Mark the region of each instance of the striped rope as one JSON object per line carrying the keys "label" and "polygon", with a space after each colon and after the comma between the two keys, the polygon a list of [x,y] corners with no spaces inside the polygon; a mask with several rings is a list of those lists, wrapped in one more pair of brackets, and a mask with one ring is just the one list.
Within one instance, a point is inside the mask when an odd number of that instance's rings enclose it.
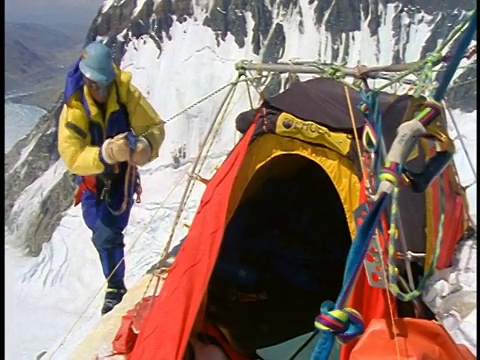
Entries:
{"label": "striped rope", "polygon": [[441,110],[442,108],[440,103],[432,99],[430,99],[424,103],[424,109],[415,117],[414,117],[413,121],[418,121],[426,128],[440,113],[441,115]]}
{"label": "striped rope", "polygon": [[384,166],[378,177],[380,181],[387,181],[391,183],[395,188],[395,189],[400,187],[401,183],[401,176],[402,174],[401,169],[402,169],[401,165],[397,162],[391,161],[393,162],[387,161],[386,161]]}
{"label": "striped rope", "polygon": [[321,306],[321,313],[315,320],[315,326],[318,330],[330,332],[334,334],[340,343],[345,344],[356,338],[364,332],[365,327],[363,319],[359,312],[352,308],[348,307],[341,309],[336,309],[335,304],[331,301],[325,301]]}
{"label": "striped rope", "polygon": [[363,132],[362,135],[362,143],[364,147],[368,152],[372,153],[376,152],[375,151],[378,147],[378,140],[374,130],[371,125],[367,122],[366,122],[364,126]]}

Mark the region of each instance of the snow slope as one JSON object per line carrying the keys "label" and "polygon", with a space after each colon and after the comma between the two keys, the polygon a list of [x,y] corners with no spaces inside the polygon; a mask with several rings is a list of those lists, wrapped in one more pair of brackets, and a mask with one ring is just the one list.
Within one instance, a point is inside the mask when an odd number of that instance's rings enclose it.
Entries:
{"label": "snow slope", "polygon": [[[80,208],[69,208],[50,242],[45,245],[39,258],[25,258],[13,248],[15,233],[6,242],[6,263],[7,269],[6,310],[8,325],[6,344],[6,359],[31,359],[42,350],[49,350],[44,359],[65,359],[88,332],[99,320],[104,284],[98,257],[90,241],[90,233],[82,221]],[[166,42],[161,56],[157,60],[158,50],[149,38],[137,39],[131,42],[122,63],[122,68],[133,72],[133,80],[164,119],[168,119],[210,92],[235,79],[234,63],[241,59],[258,60],[247,47],[239,50],[230,35],[218,48],[212,31],[189,19],[181,24],[175,23],[171,30],[173,41]],[[142,170],[143,202],[135,206],[126,235],[127,287],[132,286],[159,257],[170,234],[172,223],[188,178],[187,174],[198,152],[205,133],[226,93],[226,89],[166,125],[167,136],[160,157]],[[209,177],[226,156],[238,137],[234,127],[234,118],[241,111],[249,109],[245,85],[241,84],[226,115],[224,124],[200,175]],[[305,16],[305,35],[296,34],[298,40],[289,37],[285,59],[292,57],[311,58],[317,56],[310,47],[299,47],[299,40],[319,35],[311,19]],[[476,291],[476,273],[464,256],[450,271],[445,271],[444,276],[462,279],[463,292]],[[175,234],[173,247],[188,231],[182,224],[191,222],[204,187],[197,182]],[[359,51],[375,42],[363,31],[353,34],[357,51],[351,51],[350,64],[360,59],[363,63],[376,64],[377,60],[372,52]],[[475,156],[476,136],[476,112],[469,114],[455,114],[467,142],[471,156]],[[476,301],[474,314],[461,311],[463,318],[462,327],[453,329],[457,340],[466,343],[476,352],[476,337],[469,339],[461,333],[471,332],[470,326],[476,324]],[[47,188],[51,180],[47,174],[29,187],[22,196],[26,199],[32,198],[37,190]],[[455,159],[463,181],[467,184],[473,179],[460,149]],[[381,54],[387,54],[390,41],[388,23],[384,23],[381,37],[382,47]],[[185,159],[181,158],[178,166],[173,164],[172,154],[183,146],[185,150]],[[294,35],[298,18],[284,19],[284,26]],[[426,36],[429,27],[419,26],[415,28],[419,41]],[[456,315],[448,315],[451,309],[442,309],[447,324],[454,324]],[[324,61],[330,61],[328,34],[324,34],[325,40]],[[476,185],[469,188],[469,200],[474,204],[476,193]],[[406,48],[413,59],[416,44]],[[302,7],[309,8],[308,0],[301,0]],[[388,54],[379,58],[383,63],[388,62]],[[476,205],[472,205],[470,211],[475,218]],[[16,206],[26,210],[27,202]],[[249,18],[247,28],[252,29],[252,22]],[[112,3],[107,1],[104,5],[105,10]],[[443,288],[444,295],[453,291]],[[444,302],[431,305],[441,307]]]}
{"label": "snow slope", "polygon": [[5,154],[12,148],[14,144],[29,132],[35,125],[42,115],[43,115],[47,112],[39,107],[28,105],[18,104],[6,99],[5,97]]}

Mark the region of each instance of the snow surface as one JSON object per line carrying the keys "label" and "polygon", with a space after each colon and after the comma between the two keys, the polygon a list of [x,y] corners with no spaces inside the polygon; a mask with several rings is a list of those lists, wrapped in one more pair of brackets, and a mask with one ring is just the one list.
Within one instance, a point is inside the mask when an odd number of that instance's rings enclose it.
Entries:
{"label": "snow surface", "polygon": [[137,0],[136,6],[134,10],[133,11],[131,16],[133,17],[138,14],[138,13],[142,8],[144,5],[146,0]]}
{"label": "snow surface", "polygon": [[438,271],[432,278],[429,285],[424,292],[423,297],[424,302],[432,309],[434,310],[440,322],[444,326],[457,343],[465,344],[476,356],[477,350],[477,301],[476,297],[477,273],[477,243],[476,238],[463,241],[457,246],[457,250],[451,267]]}
{"label": "snow surface", "polygon": [[17,219],[13,227],[13,232],[5,230],[5,244],[13,246],[21,246],[22,244],[18,242],[16,234],[20,233],[24,234],[28,232],[29,222],[28,220],[33,217],[38,216],[41,209],[41,205],[46,195],[50,190],[62,177],[66,169],[63,161],[59,160],[42,175],[38,178],[21,193],[11,211],[10,219]]}
{"label": "snow surface", "polygon": [[[6,97],[5,100],[5,152],[6,154],[13,146],[17,142],[33,128],[37,122],[46,112],[45,110],[35,106],[19,104],[11,101]],[[15,96],[12,95],[11,98],[14,98]]]}
{"label": "snow surface", "polygon": [[[451,113],[461,134],[457,133],[449,113],[447,111],[448,130],[451,137],[455,139],[454,143],[456,148],[456,152],[454,156],[454,161],[458,171],[458,175],[463,186],[467,187],[466,194],[468,199],[469,211],[470,215],[476,223],[477,193],[476,173],[477,153],[477,143],[476,134],[477,130],[476,111],[471,113],[463,113],[458,110],[452,110]],[[463,146],[467,149],[468,158],[464,150]],[[460,136],[463,140],[463,145],[460,139]]]}
{"label": "snow surface", "polygon": [[[15,234],[26,230],[24,224],[6,239],[6,312],[7,316],[6,359],[32,359],[42,350],[48,351],[44,359],[65,359],[100,319],[100,309],[105,286],[97,253],[90,241],[90,233],[82,221],[80,207],[71,208],[66,211],[50,242],[45,244],[38,258],[26,258],[15,249]],[[235,79],[234,63],[242,59],[258,60],[247,47],[239,50],[231,35],[217,47],[213,31],[189,19],[181,24],[175,22],[171,30],[173,41],[164,42],[161,57],[153,42],[147,37],[133,40],[128,46],[121,67],[133,73],[133,81],[148,98],[164,119],[168,119],[204,96]],[[129,288],[158,260],[170,233],[173,220],[188,178],[187,174],[198,152],[204,136],[226,94],[225,90],[166,124],[166,139],[158,159],[142,169],[143,202],[135,206],[125,235],[127,272],[126,283]],[[441,296],[433,296],[432,307],[440,308],[444,323],[458,341],[464,342],[476,353],[476,336],[471,327],[476,325],[476,300],[472,311],[471,292],[476,292],[476,274],[473,260],[467,260],[464,256],[472,253],[467,246],[460,250],[459,261],[436,277],[461,279],[455,291],[462,287],[464,304],[456,312],[445,304],[440,298],[451,299],[454,291],[444,285]],[[305,0],[300,0],[304,22],[304,34],[298,30],[299,18],[295,15],[276,14],[281,18],[287,32],[287,44],[284,61],[294,57],[315,58],[319,49],[325,62],[331,61],[331,40],[329,34],[320,33],[324,38],[320,47],[302,45],[302,40],[318,37],[319,33],[313,24],[311,5]],[[223,125],[200,175],[209,178],[239,137],[234,126],[234,119],[238,113],[249,108],[245,84],[239,84]],[[355,64],[359,60],[370,65],[390,62],[391,21],[384,21],[379,38],[372,38],[363,30],[351,35],[353,42],[349,64]],[[19,217],[39,203],[38,194],[47,190],[62,172],[59,164],[24,191],[15,208]],[[197,183],[176,230],[172,248],[188,231],[182,224],[190,224],[204,189],[204,184]],[[476,165],[476,111],[470,114],[454,113],[468,144],[468,149]],[[467,185],[472,179],[471,171],[459,147],[455,158],[462,180]],[[428,35],[429,27],[418,20],[419,26],[412,25],[411,35],[421,41]],[[476,219],[476,184],[468,189],[471,215]],[[173,154],[185,148],[186,157],[174,166]],[[414,52],[415,44],[407,47],[408,56],[414,61],[419,54]],[[380,41],[380,56],[373,51],[361,51],[367,48],[374,49]],[[107,0],[103,6],[104,11],[115,2]],[[247,28],[252,29],[252,18],[247,16]],[[434,289],[445,283],[439,280],[429,290]],[[390,17],[393,9],[390,5],[384,11]],[[251,31],[245,43],[251,44]],[[464,319],[458,327],[459,318]]]}
{"label": "snow surface", "polygon": [[20,157],[11,169],[9,169],[9,174],[13,172],[28,156],[30,152],[34,147],[39,138],[40,138],[41,134],[39,132],[39,134],[35,136],[27,146],[21,150]]}

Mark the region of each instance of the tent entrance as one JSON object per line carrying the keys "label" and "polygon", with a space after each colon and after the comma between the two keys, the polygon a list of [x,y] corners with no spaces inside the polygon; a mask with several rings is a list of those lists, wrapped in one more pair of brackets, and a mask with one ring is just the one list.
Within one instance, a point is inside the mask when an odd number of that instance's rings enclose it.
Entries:
{"label": "tent entrance", "polygon": [[327,299],[334,300],[340,291],[345,263],[351,241],[350,234],[343,206],[336,189],[329,176],[319,164],[300,155],[285,154],[272,158],[254,174],[245,191],[239,204],[227,226],[219,255],[209,284],[206,316],[208,320],[226,330],[233,345],[238,349],[247,353],[284,342],[312,331],[314,319],[319,312],[320,303]]}

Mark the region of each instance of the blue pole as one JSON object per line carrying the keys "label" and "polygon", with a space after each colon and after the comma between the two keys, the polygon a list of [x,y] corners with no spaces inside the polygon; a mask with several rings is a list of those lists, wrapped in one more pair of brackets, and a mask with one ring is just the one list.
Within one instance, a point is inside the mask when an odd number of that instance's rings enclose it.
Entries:
{"label": "blue pole", "polygon": [[459,64],[463,57],[474,36],[477,29],[477,9],[475,9],[474,13],[473,13],[469,24],[455,50],[452,57],[449,62],[446,69],[443,73],[442,79],[433,96],[433,99],[437,102],[442,100],[449,85],[457,69]]}
{"label": "blue pole", "polygon": [[[357,275],[362,268],[363,260],[368,249],[369,242],[375,230],[379,225],[380,217],[386,206],[389,195],[383,192],[377,200],[368,214],[363,223],[358,230],[356,235],[352,242],[347,258],[343,280],[342,288],[335,304],[330,301],[325,301],[321,306],[321,314],[327,313],[333,309],[342,309],[345,305],[356,280]],[[311,360],[328,360],[333,347],[336,335],[332,331],[320,330],[321,334],[319,339],[311,356]],[[364,332],[364,326],[362,321],[362,324],[353,324],[346,330],[345,334],[352,335]]]}

